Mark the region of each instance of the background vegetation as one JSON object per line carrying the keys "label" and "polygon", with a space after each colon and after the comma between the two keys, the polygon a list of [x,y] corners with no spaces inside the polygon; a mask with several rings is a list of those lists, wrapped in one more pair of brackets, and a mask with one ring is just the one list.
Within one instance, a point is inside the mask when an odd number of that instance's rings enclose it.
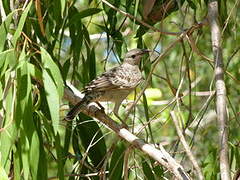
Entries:
{"label": "background vegetation", "polygon": [[[71,105],[63,96],[65,87],[70,84],[80,90],[91,80],[106,70],[121,63],[125,53],[130,49],[138,47],[156,50],[148,56],[144,57],[141,66],[145,79],[150,76],[149,85],[138,104],[134,108],[127,120],[130,129],[134,134],[157,147],[161,143],[176,160],[180,162],[194,180],[198,176],[182,145],[179,140],[174,123],[170,115],[171,111],[175,113],[179,121],[180,127],[206,179],[220,179],[219,158],[219,128],[217,124],[214,77],[214,68],[210,27],[205,23],[208,10],[208,1],[195,0],[159,1],[130,1],[108,0],[116,9],[111,8],[104,1],[98,0],[27,0],[23,1],[4,0],[0,2],[1,9],[0,30],[0,179],[143,179],[167,179],[173,177],[168,171],[140,151],[135,149],[98,121],[81,113],[73,122],[65,122],[63,118]],[[240,158],[239,143],[240,81],[239,50],[240,34],[239,19],[239,0],[219,0],[219,20],[222,30],[222,43],[227,96],[229,161],[232,177],[240,168]],[[205,24],[197,27],[186,37],[173,45],[165,56],[161,59],[152,73],[152,64],[162,52],[180,36],[181,32],[201,22]],[[125,117],[127,108],[144,86],[140,85],[122,106],[120,112],[121,116]],[[106,104],[106,112],[112,109],[112,104]],[[150,28],[145,26],[139,19],[148,24]],[[111,113],[112,118],[119,122]],[[121,11],[128,13],[124,15]]]}

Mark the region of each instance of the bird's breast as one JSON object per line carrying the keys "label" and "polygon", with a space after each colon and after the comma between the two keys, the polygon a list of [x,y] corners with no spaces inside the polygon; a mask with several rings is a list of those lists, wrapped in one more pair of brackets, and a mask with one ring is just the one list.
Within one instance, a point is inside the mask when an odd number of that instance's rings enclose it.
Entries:
{"label": "bird's breast", "polygon": [[116,90],[111,90],[104,92],[105,93],[96,100],[98,101],[113,102],[117,102],[117,101],[125,99],[132,91],[134,89],[120,89]]}

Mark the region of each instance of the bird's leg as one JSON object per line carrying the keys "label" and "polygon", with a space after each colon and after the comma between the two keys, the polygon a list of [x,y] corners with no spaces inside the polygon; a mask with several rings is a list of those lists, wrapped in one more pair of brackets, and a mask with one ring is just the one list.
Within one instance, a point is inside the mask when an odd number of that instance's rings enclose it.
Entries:
{"label": "bird's leg", "polygon": [[97,101],[95,103],[100,107],[101,111],[105,112],[105,108]]}
{"label": "bird's leg", "polygon": [[127,130],[128,128],[128,126],[127,125],[118,114],[119,109],[122,101],[120,102],[116,102],[114,108],[113,112],[116,117],[122,122],[122,127],[126,128]]}

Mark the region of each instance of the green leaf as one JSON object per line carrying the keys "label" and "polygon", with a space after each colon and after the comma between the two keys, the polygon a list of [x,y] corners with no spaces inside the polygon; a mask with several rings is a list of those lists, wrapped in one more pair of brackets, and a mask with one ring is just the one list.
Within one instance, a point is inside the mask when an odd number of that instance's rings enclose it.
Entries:
{"label": "green leaf", "polygon": [[0,165],[0,176],[1,180],[8,180],[8,176],[6,172],[2,166],[1,167],[1,162]]}
{"label": "green leaf", "polygon": [[31,174],[33,179],[37,179],[38,168],[39,160],[39,152],[40,154],[39,149],[40,149],[39,144],[39,139],[37,134],[37,130],[36,132],[35,130],[32,136],[32,140],[30,150],[30,160]]}
{"label": "green leaf", "polygon": [[110,179],[115,179],[115,180],[119,179],[120,180],[122,176],[123,168],[124,157],[124,153],[126,149],[126,148],[123,142],[120,141],[116,146],[112,155],[112,158],[111,159],[109,173],[110,171],[109,178]]}
{"label": "green leaf", "polygon": [[[16,127],[16,123],[13,123],[12,114],[15,101],[15,94],[13,86],[9,86],[8,90],[5,90],[4,97],[3,102],[4,100],[5,107],[4,105],[4,110],[5,110],[1,126],[2,130],[0,134],[0,146],[1,166],[2,166],[7,170],[10,168],[11,164],[10,158],[10,153],[12,150],[12,148],[16,140],[17,134],[18,132]],[[9,82],[9,84],[12,84],[11,75],[10,71],[5,74],[5,78],[6,82]]]}
{"label": "green leaf", "polygon": [[198,9],[197,8],[193,1],[191,0],[187,0],[188,3],[190,7],[194,10]]}
{"label": "green leaf", "polygon": [[19,127],[22,121],[23,128],[27,136],[29,141],[31,141],[33,131],[35,130],[32,119],[32,96],[31,91],[32,91],[31,87],[32,87],[31,81],[30,74],[28,71],[27,60],[25,56],[24,49],[23,49],[19,58],[19,61],[22,62],[20,66],[17,67],[17,103],[16,107],[15,120],[18,128]]}
{"label": "green leaf", "polygon": [[142,163],[143,171],[145,175],[145,178],[148,180],[155,180],[154,173],[153,175],[152,169],[148,164],[145,158],[142,158]]}
{"label": "green leaf", "polygon": [[162,93],[160,89],[156,88],[147,88],[145,91],[145,93],[147,100],[157,100],[161,98],[162,97]]}
{"label": "green leaf", "polygon": [[6,14],[10,14],[12,12],[10,2],[12,1],[6,0],[2,0],[3,6],[3,8]]}
{"label": "green leaf", "polygon": [[95,52],[93,47],[90,52],[89,61],[89,76],[90,80],[93,80],[96,76],[96,65]]}
{"label": "green leaf", "polygon": [[88,121],[93,118],[91,118],[81,113],[80,115],[81,119],[81,123],[76,127],[76,132],[79,137],[80,137],[82,146],[83,146],[86,151],[92,143],[96,143],[91,147],[88,152],[88,155],[92,162],[95,167],[100,167],[100,166],[103,162],[103,160],[105,157],[107,150],[106,151],[106,146],[104,138],[101,138],[104,136],[100,128],[97,123],[93,121]]}
{"label": "green leaf", "polygon": [[[42,116],[38,114],[41,114],[39,113],[38,112],[33,114],[33,119],[35,123],[36,129],[38,136],[37,138],[39,142],[39,150],[38,148],[39,158],[38,164],[37,175],[38,175],[36,179],[47,179],[48,169],[48,162],[49,162],[47,158],[46,160],[46,154],[44,148],[45,148],[44,143],[46,143],[46,141],[45,137],[47,137],[49,143],[50,141],[51,143],[51,137],[50,139],[47,133],[43,133],[42,134],[43,130],[46,132],[48,131],[42,123]],[[31,147],[31,152],[33,152],[32,148],[32,144]],[[44,139],[43,141],[43,137],[44,135]]]}
{"label": "green leaf", "polygon": [[27,61],[28,70],[31,76],[39,80],[42,79],[42,74],[40,70],[35,66],[32,64],[28,62]]}
{"label": "green leaf", "polygon": [[29,179],[30,171],[29,172],[30,168],[29,153],[30,149],[30,145],[26,135],[24,131],[22,129],[20,135],[20,140],[18,141],[18,145],[17,149],[21,150],[20,151],[21,159],[23,167],[22,166],[23,170],[22,168],[23,171],[24,179]]}
{"label": "green leaf", "polygon": [[[163,178],[164,176],[164,169],[159,165],[153,165],[153,170],[155,174],[158,178]],[[154,164],[153,162],[152,164]]]}
{"label": "green leaf", "polygon": [[3,52],[0,52],[0,72],[1,70],[0,77],[2,77],[4,75],[8,67],[10,60],[9,62],[9,58],[8,58],[10,53],[14,53],[14,49],[10,49]]}
{"label": "green leaf", "polygon": [[[72,134],[72,122],[74,121],[68,121],[66,125],[65,132],[64,140],[63,155],[65,157],[67,157],[69,153],[68,151],[70,146]],[[67,159],[64,159],[64,165],[65,163]],[[73,148],[75,144],[76,143],[73,143]]]}
{"label": "green leaf", "polygon": [[60,0],[61,6],[61,15],[63,18],[64,14],[63,15],[65,8],[66,4],[66,0]]}
{"label": "green leaf", "polygon": [[57,89],[58,94],[60,98],[63,96],[64,89],[63,85],[64,85],[62,77],[59,69],[55,62],[53,61],[51,57],[44,48],[41,47],[41,57],[43,64],[44,68],[49,74],[53,80]]}
{"label": "green leaf", "polygon": [[58,132],[55,137],[55,145],[57,156],[57,160],[58,176],[59,180],[64,180],[64,175],[63,160],[63,156],[62,149],[63,151],[60,140],[60,136]]}
{"label": "green leaf", "polygon": [[78,21],[79,21],[83,18],[90,16],[91,16],[98,13],[102,11],[102,9],[96,8],[91,8],[84,10],[75,14],[71,19],[69,22],[72,22],[68,25],[70,25],[77,22]]}
{"label": "green leaf", "polygon": [[71,62],[70,64],[70,59],[67,59],[63,66],[62,70],[63,70],[62,74],[64,82],[65,80],[66,82],[67,76],[70,68]]}
{"label": "green leaf", "polygon": [[18,24],[18,26],[15,33],[14,32],[13,41],[13,47],[17,47],[16,46],[17,41],[20,36],[23,29],[24,23],[25,25],[26,18],[31,7],[32,3],[32,1],[30,1],[28,5],[25,10],[24,10],[22,15]]}
{"label": "green leaf", "polygon": [[[0,139],[1,139],[0,143],[1,161],[1,166],[5,168],[6,170],[10,168],[11,163],[9,158],[12,150],[12,148],[15,142],[17,133],[17,129],[15,125],[13,125],[4,130],[0,133]],[[11,120],[12,119],[7,119],[6,125],[10,126],[9,125],[9,120]]]}
{"label": "green leaf", "polygon": [[0,36],[0,52],[2,52],[4,48],[5,43],[7,39],[7,35],[9,31],[10,23],[11,23],[13,14],[16,13],[16,9],[15,11],[11,12],[6,18],[4,22],[0,25],[0,33],[1,31]]}
{"label": "green leaf", "polygon": [[21,157],[21,148],[18,148],[19,143],[18,145],[17,143],[15,148],[14,146],[13,153],[14,159],[13,157],[14,162],[13,160],[14,166],[14,180],[20,180],[22,176],[21,172],[21,168],[22,168],[20,164],[21,164],[20,160],[21,161],[20,155]]}
{"label": "green leaf", "polygon": [[44,68],[42,74],[43,78],[44,88],[46,93],[46,97],[50,113],[52,121],[52,123],[55,135],[58,131],[59,119],[60,118],[59,111],[59,107],[60,105],[58,92],[55,84],[53,80],[49,74]]}

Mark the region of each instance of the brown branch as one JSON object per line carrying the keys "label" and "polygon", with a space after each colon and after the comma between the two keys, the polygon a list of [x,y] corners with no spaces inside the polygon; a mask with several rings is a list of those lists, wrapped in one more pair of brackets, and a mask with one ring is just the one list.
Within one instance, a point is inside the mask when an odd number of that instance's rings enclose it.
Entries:
{"label": "brown branch", "polygon": [[45,37],[46,36],[44,27],[43,23],[43,19],[41,11],[41,5],[40,0],[36,0],[35,3],[35,7],[38,19],[39,27],[40,25],[40,30],[43,36]]}
{"label": "brown branch", "polygon": [[[104,113],[103,111],[98,109],[97,107],[93,105],[89,105],[89,106],[84,108],[82,112],[86,114],[99,120],[100,121],[120,136],[120,137],[128,142],[140,150],[148,155],[170,171],[173,175],[174,174],[177,179],[182,180],[189,180],[190,178],[184,170],[182,166],[178,163],[165,151],[156,149],[155,147],[149,144],[148,144],[141,139],[136,136],[126,129],[121,127],[121,126]],[[64,98],[70,102],[70,103],[75,104],[79,102],[80,98],[74,95],[69,89],[65,88],[64,94]]]}
{"label": "brown branch", "polygon": [[102,2],[113,9],[127,17],[129,17],[129,18],[134,20],[138,22],[144,26],[154,31],[155,32],[160,32],[161,34],[172,35],[176,36],[181,34],[181,31],[180,33],[178,32],[174,33],[176,32],[168,32],[162,31],[155,27],[150,25],[147,23],[132,15],[116,7],[107,1],[106,0],[102,0]]}
{"label": "brown branch", "polygon": [[216,105],[217,117],[219,128],[219,137],[220,161],[220,169],[221,179],[227,180],[231,179],[229,162],[228,153],[229,155],[228,148],[228,130],[227,126],[228,120],[227,116],[226,95],[226,89],[224,79],[224,74],[223,61],[221,45],[221,33],[220,26],[218,20],[219,13],[218,12],[218,1],[216,0],[211,0],[208,4],[208,18],[210,26],[211,32],[212,48],[214,57],[215,65],[215,75],[216,97]]}

